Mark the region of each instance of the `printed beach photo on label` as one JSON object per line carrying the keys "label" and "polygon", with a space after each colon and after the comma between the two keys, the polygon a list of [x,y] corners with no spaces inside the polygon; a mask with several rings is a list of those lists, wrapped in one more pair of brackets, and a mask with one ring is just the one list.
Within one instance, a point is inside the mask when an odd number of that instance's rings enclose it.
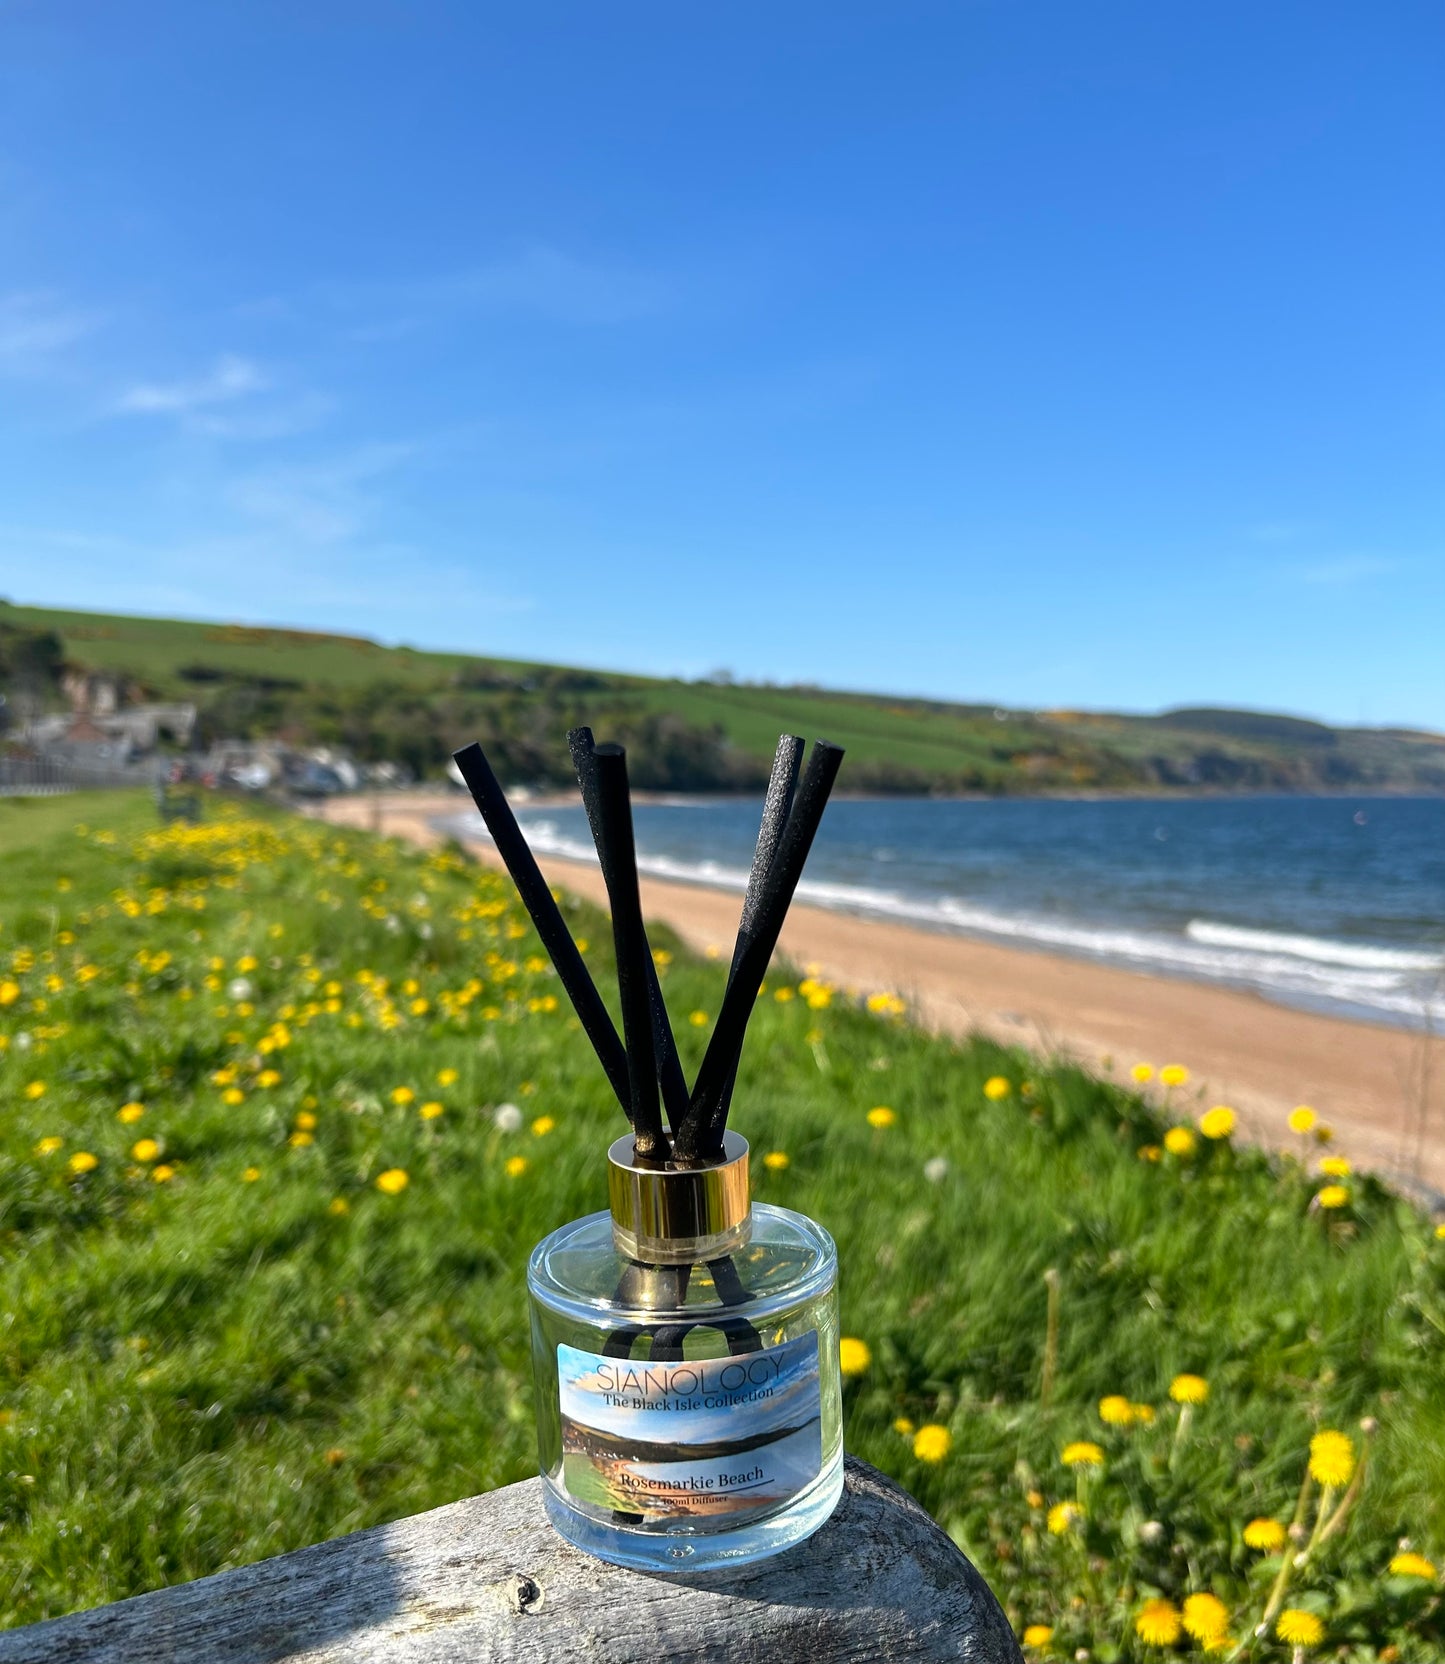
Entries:
{"label": "printed beach photo on label", "polygon": [[813,1333],[780,1346],[722,1358],[657,1362],[605,1357],[564,1345],[557,1347],[566,1491],[579,1503],[655,1518],[683,1516],[730,1517],[783,1504],[819,1475],[822,1459],[818,1341]]}

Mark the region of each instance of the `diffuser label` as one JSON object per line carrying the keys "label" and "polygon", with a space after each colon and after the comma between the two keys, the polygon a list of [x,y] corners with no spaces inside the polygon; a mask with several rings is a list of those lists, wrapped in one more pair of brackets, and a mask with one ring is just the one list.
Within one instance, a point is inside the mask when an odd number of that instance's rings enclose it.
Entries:
{"label": "diffuser label", "polygon": [[581,1504],[651,1518],[686,1516],[739,1519],[786,1503],[819,1475],[822,1463],[819,1357],[816,1332],[776,1347],[709,1360],[653,1361],[607,1357],[561,1344],[557,1347],[563,1444],[563,1486]]}

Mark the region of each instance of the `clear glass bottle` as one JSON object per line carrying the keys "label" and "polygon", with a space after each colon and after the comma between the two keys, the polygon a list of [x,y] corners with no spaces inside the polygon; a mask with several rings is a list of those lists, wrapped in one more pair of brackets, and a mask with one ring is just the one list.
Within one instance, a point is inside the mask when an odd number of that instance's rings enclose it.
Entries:
{"label": "clear glass bottle", "polygon": [[843,1463],[835,1247],[827,1232],[798,1212],[748,1202],[746,1141],[729,1132],[724,1162],[702,1169],[644,1168],[633,1160],[631,1138],[619,1139],[609,1153],[610,1210],[564,1225],[536,1246],[528,1267],[539,1458],[549,1516],[563,1537],[598,1557],[640,1569],[681,1571],[744,1563],[779,1551],[809,1535],[829,1517],[842,1491]]}

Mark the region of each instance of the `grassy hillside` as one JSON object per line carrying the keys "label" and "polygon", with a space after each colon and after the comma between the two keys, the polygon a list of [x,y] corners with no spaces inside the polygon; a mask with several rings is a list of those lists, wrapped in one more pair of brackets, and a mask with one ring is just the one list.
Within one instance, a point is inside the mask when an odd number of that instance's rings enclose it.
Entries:
{"label": "grassy hillside", "polygon": [[801,688],[672,681],[381,646],[362,638],[238,626],[108,616],[0,605],[0,691],[17,677],[46,678],[53,698],[62,661],[121,672],[141,694],[196,700],[207,735],[237,737],[282,733],[298,740],[345,744],[364,760],[401,759],[422,775],[438,773],[457,744],[479,737],[517,780],[561,780],[564,729],[585,720],[628,742],[637,783],[681,790],[757,787],[781,729],[825,734],[850,751],[849,780],[854,789],[919,792],[1151,789],[1445,791],[1445,737],[1421,733],[1336,729],[1285,717],[1234,711],[1185,711],[1145,718],[1069,712],[1011,712],[985,707]]}
{"label": "grassy hillside", "polygon": [[[601,1156],[621,1117],[504,880],[450,851],[429,856],[309,822],[241,816],[157,831],[141,801],[113,796],[0,831],[0,1625],[23,1623],[259,1558],[526,1476],[534,1465],[523,1263],[540,1235],[602,1204]],[[1319,1173],[1319,1143],[1282,1162],[1241,1147],[1178,1083],[1149,1100],[1136,1091],[988,1045],[939,1041],[776,966],[762,995],[737,1091],[735,1120],[754,1145],[756,1195],[810,1213],[839,1237],[848,1446],[907,1484],[982,1567],[1034,1657],[1141,1661],[1195,1632],[1256,1659],[1445,1660],[1440,1557],[1445,1548],[1445,1242],[1426,1219],[1364,1177]],[[724,970],[669,943],[662,981],[692,1068],[720,1003]],[[600,983],[611,982],[604,920],[567,902]],[[1249,1640],[1284,1575],[1265,1639]]]}

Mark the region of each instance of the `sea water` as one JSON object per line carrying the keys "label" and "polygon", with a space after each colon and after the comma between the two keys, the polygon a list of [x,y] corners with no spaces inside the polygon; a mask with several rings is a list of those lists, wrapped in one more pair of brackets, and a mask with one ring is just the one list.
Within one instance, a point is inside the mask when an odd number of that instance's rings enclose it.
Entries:
{"label": "sea water", "polygon": [[[1255,991],[1280,1002],[1416,1028],[1445,1022],[1445,798],[1251,797],[1165,799],[839,800],[829,806],[798,899],[843,912]],[[761,799],[697,797],[635,805],[639,868],[660,877],[739,891],[746,885]],[[534,850],[593,862],[595,856],[581,808],[536,809],[518,817]],[[458,815],[450,828],[468,837],[481,832],[474,815]]]}

